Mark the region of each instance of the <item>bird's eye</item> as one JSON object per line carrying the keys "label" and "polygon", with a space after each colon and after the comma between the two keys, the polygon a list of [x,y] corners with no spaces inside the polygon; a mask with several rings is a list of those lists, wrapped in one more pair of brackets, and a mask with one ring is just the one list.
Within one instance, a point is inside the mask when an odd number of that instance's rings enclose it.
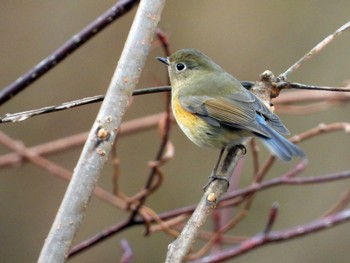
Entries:
{"label": "bird's eye", "polygon": [[186,69],[186,65],[183,63],[177,63],[176,66],[176,70],[180,72],[180,71],[184,71]]}

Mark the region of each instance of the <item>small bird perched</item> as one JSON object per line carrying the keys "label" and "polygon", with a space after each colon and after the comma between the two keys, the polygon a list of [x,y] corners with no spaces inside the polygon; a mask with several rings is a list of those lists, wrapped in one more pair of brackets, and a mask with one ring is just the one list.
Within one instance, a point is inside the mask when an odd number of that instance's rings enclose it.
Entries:
{"label": "small bird perched", "polygon": [[167,65],[172,88],[172,110],[177,123],[190,140],[199,146],[217,148],[221,149],[220,158],[225,148],[240,145],[243,138],[254,136],[258,137],[274,155],[285,161],[289,161],[294,156],[304,157],[302,150],[279,134],[290,134],[277,115],[272,112],[256,95],[244,88],[238,80],[224,70],[207,56],[196,49],[183,49],[166,58],[160,57],[156,58]]}

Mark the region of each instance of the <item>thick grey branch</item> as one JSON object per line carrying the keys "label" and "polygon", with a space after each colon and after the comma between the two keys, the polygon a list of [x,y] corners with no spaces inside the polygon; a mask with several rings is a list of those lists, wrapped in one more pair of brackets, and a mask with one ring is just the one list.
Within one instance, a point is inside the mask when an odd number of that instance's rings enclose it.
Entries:
{"label": "thick grey branch", "polygon": [[[190,250],[207,218],[212,210],[215,208],[217,203],[221,197],[226,191],[228,186],[226,180],[214,180],[209,186],[186,225],[177,239],[169,245],[166,262],[171,263],[179,263],[184,261],[185,257]],[[220,164],[217,174],[219,177],[227,179],[229,181],[235,167],[239,160],[242,156],[243,152],[241,148],[237,147],[229,150],[224,160]],[[245,139],[242,145],[246,145],[249,139]]]}
{"label": "thick grey branch", "polygon": [[65,262],[74,238],[82,221],[85,210],[88,204],[104,164],[110,151],[123,115],[130,97],[139,78],[151,45],[152,39],[159,21],[161,12],[165,4],[165,0],[149,0],[147,1],[141,1],[132,26],[117,67],[95,122],[90,131],[88,138],[76,167],[74,173],[49,234],[42,249],[39,260],[40,263],[55,262]]}

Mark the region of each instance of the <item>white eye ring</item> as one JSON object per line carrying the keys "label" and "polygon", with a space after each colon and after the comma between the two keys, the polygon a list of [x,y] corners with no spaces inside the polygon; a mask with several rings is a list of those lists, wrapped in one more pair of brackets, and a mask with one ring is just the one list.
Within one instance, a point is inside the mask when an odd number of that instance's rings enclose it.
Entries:
{"label": "white eye ring", "polygon": [[175,65],[177,71],[179,72],[183,71],[187,68],[185,64],[180,62],[181,63],[177,63],[176,66]]}

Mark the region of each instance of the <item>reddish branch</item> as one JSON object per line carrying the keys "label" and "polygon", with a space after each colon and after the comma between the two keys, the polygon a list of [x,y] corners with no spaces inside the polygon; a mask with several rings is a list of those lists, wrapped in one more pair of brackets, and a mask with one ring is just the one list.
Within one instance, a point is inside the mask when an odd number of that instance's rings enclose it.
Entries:
{"label": "reddish branch", "polygon": [[[58,153],[73,148],[82,146],[86,140],[88,133],[86,132],[81,133],[59,139],[52,141],[39,145],[32,147],[26,149],[34,154],[42,156]],[[159,113],[159,114],[150,115],[145,117],[139,118],[129,121],[122,123],[118,134],[120,136],[130,135],[138,132],[142,132],[153,128],[157,126],[163,114]],[[0,156],[0,166],[18,165],[18,163],[27,161],[27,159],[17,153],[11,153]]]}
{"label": "reddish branch", "polygon": [[123,239],[122,239],[120,243],[121,243],[121,247],[123,251],[123,255],[120,261],[120,263],[131,263],[133,258],[133,253],[131,248],[127,240]]}
{"label": "reddish branch", "polygon": [[[248,187],[229,193],[221,199],[221,201],[218,205],[218,209],[232,206],[236,204],[229,201],[235,200],[239,197],[243,197],[256,192],[283,185],[297,185],[312,184],[325,183],[339,180],[348,179],[350,178],[350,171],[346,171],[338,173],[324,175],[304,178],[294,178],[298,173],[305,168],[305,163],[303,162],[289,172],[280,177],[271,179],[257,184],[254,184]],[[70,256],[76,255],[76,254],[81,252],[116,234],[127,228],[137,225],[144,224],[145,222],[144,218],[137,217],[132,221],[127,220],[110,227],[91,238],[79,244],[71,249]],[[185,207],[162,213],[158,215],[159,219],[166,221],[179,216],[190,215],[196,207],[196,204]],[[154,224],[155,220],[153,218],[148,221]],[[175,224],[179,224],[179,221],[175,221]],[[181,218],[185,220],[185,217]]]}
{"label": "reddish branch", "polygon": [[[159,126],[160,127],[161,139],[160,145],[158,151],[154,160],[152,163],[150,171],[146,182],[143,190],[147,193],[139,198],[137,207],[133,210],[129,217],[130,222],[134,221],[136,216],[139,214],[139,211],[152,191],[150,191],[157,174],[159,173],[159,166],[163,163],[164,159],[164,155],[169,144],[169,136],[171,125],[171,105],[170,94],[166,92],[165,97],[165,108],[164,117],[162,121]],[[164,33],[159,29],[157,29],[156,34],[163,47],[166,56],[170,56],[169,45],[168,40]],[[146,226],[146,233],[150,232],[146,224]]]}
{"label": "reddish branch", "polygon": [[293,227],[289,229],[278,231],[274,231],[267,233],[261,233],[254,236],[244,241],[239,245],[232,248],[224,251],[218,252],[214,254],[192,262],[193,263],[211,262],[212,263],[217,262],[221,262],[225,260],[230,259],[248,252],[259,247],[266,245],[270,243],[286,241],[322,230],[324,230],[342,223],[344,223],[350,220],[350,210],[348,209],[333,215],[323,218],[315,220],[307,224]]}

